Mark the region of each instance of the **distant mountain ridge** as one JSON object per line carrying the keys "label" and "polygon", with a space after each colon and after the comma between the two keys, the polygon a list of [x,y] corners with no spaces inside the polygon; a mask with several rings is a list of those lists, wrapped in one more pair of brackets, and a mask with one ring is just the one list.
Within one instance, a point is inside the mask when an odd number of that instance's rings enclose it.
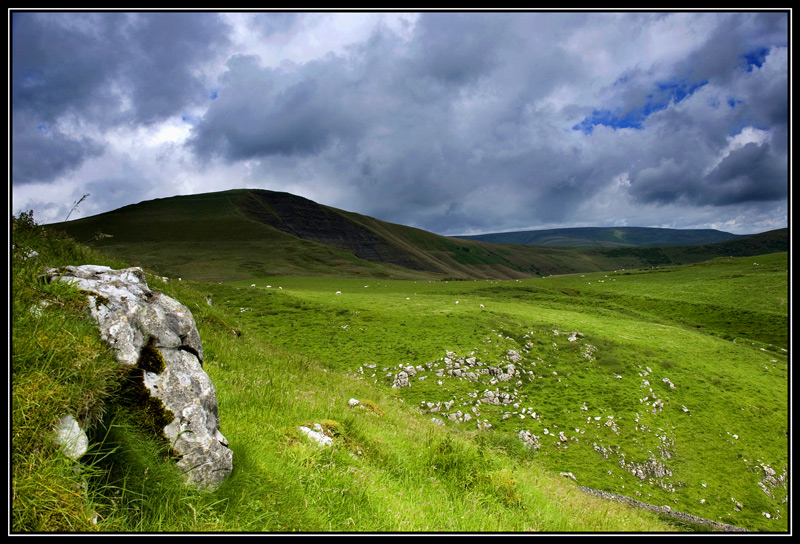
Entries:
{"label": "distant mountain ridge", "polygon": [[519,231],[458,236],[456,238],[476,240],[493,243],[546,246],[555,247],[641,247],[693,245],[722,242],[746,237],[751,235],[738,235],[713,229],[682,229],[620,226],[618,227],[580,227]]}
{"label": "distant mountain ridge", "polygon": [[788,229],[708,244],[672,246],[559,247],[487,242],[482,240],[448,237],[323,205],[290,193],[253,189],[241,189],[150,200],[87,218],[47,225],[51,229],[60,230],[84,244],[166,276],[205,281],[229,281],[286,276],[333,276],[411,279],[517,279],[569,273],[696,263],[716,257],[754,255],[788,250]]}

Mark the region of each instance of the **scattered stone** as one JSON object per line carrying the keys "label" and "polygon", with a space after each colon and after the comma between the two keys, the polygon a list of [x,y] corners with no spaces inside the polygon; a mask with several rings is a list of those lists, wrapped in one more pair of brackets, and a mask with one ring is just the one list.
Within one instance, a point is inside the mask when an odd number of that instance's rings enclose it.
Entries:
{"label": "scattered stone", "polygon": [[[657,399],[653,402],[652,407],[652,412],[653,414],[657,414],[657,412],[663,409],[664,404],[662,399]],[[688,410],[684,410],[687,411],[688,413]]]}
{"label": "scattered stone", "polygon": [[610,453],[612,452],[603,446],[602,446],[595,443],[593,445],[594,450],[601,454],[604,458],[608,458]]}
{"label": "scattered stone", "polygon": [[313,430],[309,428],[301,425],[298,429],[316,443],[323,446],[327,446],[332,444],[333,440],[332,438],[326,435],[320,430]]}
{"label": "scattered stone", "polygon": [[528,448],[536,449],[540,449],[539,437],[526,430],[521,430],[518,435],[519,439],[523,441]]}
{"label": "scattered stone", "polygon": [[746,529],[726,524],[673,510],[668,506],[656,506],[639,501],[622,495],[609,493],[604,491],[589,488],[580,486],[579,489],[584,492],[606,499],[612,500],[647,510],[668,515],[686,521],[690,521],[694,523],[699,523],[727,532],[748,532]]}
{"label": "scattered stone", "polygon": [[396,375],[393,383],[392,388],[410,387],[410,383],[408,379],[408,375],[404,370]]}
{"label": "scattered stone", "polygon": [[624,459],[620,459],[619,464],[623,468],[641,480],[650,477],[657,478],[661,478],[672,475],[671,471],[662,463],[655,459],[651,458],[641,463],[632,462],[626,463]]}
{"label": "scattered stone", "polygon": [[85,454],[88,450],[88,438],[84,431],[72,415],[66,415],[60,419],[55,429],[56,434],[55,439],[57,444],[61,447],[64,454],[72,460],[77,460]]}

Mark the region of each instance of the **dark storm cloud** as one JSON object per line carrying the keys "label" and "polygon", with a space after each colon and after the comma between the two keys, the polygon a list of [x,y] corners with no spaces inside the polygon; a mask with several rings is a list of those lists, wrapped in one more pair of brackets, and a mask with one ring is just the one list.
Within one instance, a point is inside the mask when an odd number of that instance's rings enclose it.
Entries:
{"label": "dark storm cloud", "polygon": [[220,155],[229,160],[244,160],[272,155],[310,154],[318,152],[334,139],[349,138],[359,131],[360,125],[357,100],[346,75],[347,69],[341,59],[333,57],[289,70],[261,67],[256,57],[238,56],[228,60],[228,70],[221,79],[221,89],[204,117],[197,125],[191,142],[199,156]]}
{"label": "dark storm cloud", "polygon": [[767,13],[751,13],[744,17],[739,14],[734,13],[720,16],[717,25],[701,47],[679,63],[676,71],[685,77],[697,80],[709,80],[719,83],[729,83],[734,75],[739,71],[761,63],[771,47],[786,47],[787,41],[785,18]]}
{"label": "dark storm cloud", "polygon": [[775,156],[770,144],[748,143],[740,148],[733,150],[708,173],[703,173],[689,164],[668,157],[658,164],[642,169],[632,181],[630,193],[638,202],[663,205],[675,202],[688,203],[700,206],[722,206],[752,202],[762,202],[779,200],[786,197],[788,173],[785,156]]}
{"label": "dark storm cloud", "polygon": [[[763,55],[759,66],[738,62],[728,53],[730,72],[723,82],[711,78],[707,88],[702,88],[693,104],[673,107],[653,115],[642,133],[644,139],[649,132],[652,144],[644,147],[650,158],[631,171],[630,196],[640,203],[671,204],[698,206],[719,206],[785,200],[788,192],[787,126],[788,88],[785,67],[785,51],[773,50]],[[746,127],[754,127],[759,131],[768,131],[770,137],[764,141],[748,143],[736,149],[726,150],[731,142],[743,134]],[[719,162],[711,168],[714,156]]]}
{"label": "dark storm cloud", "polygon": [[153,122],[206,98],[207,94],[203,82],[194,71],[219,47],[227,43],[225,23],[214,13],[104,13],[13,13],[12,69],[12,105],[17,110],[34,112],[46,122],[65,114],[72,114],[103,123],[130,122]]}
{"label": "dark storm cloud", "polygon": [[787,164],[784,157],[775,157],[769,145],[750,143],[732,152],[707,176],[707,183],[702,186],[705,190],[698,201],[714,205],[723,205],[749,202],[770,201],[779,199],[786,195],[786,185],[788,177]]}
{"label": "dark storm cloud", "polygon": [[453,85],[465,85],[486,74],[493,69],[498,60],[498,53],[507,34],[509,20],[507,16],[496,14],[479,15],[472,13],[433,13],[421,17],[416,28],[416,35],[412,47],[412,77],[424,78],[429,77]]}
{"label": "dark storm cloud", "polygon": [[68,14],[64,16],[42,13],[14,13],[12,17],[12,66],[11,96],[13,109],[37,116],[36,122],[52,122],[62,115],[68,113],[94,117],[104,117],[110,104],[118,108],[119,97],[114,96],[112,83],[118,62],[114,53],[112,28],[117,28],[127,17],[122,14]]}
{"label": "dark storm cloud", "polygon": [[[290,155],[324,162],[324,168],[340,177],[347,207],[359,206],[390,221],[413,222],[430,228],[446,202],[458,203],[482,185],[521,174],[513,169],[533,156],[553,157],[538,150],[549,146],[536,142],[536,150],[530,151],[529,123],[534,122],[526,105],[551,89],[557,68],[568,73],[567,56],[559,51],[532,67],[527,60],[518,66],[507,63],[519,43],[514,31],[523,26],[537,43],[553,31],[534,18],[468,14],[424,14],[418,21],[412,38],[407,44],[386,28],[377,28],[367,41],[349,48],[347,57],[332,54],[301,65],[287,64],[276,68],[262,66],[256,57],[231,58],[220,81],[220,92],[194,130],[191,143],[199,157],[219,156],[230,161],[259,159],[267,172],[278,156]],[[498,95],[488,106],[470,103],[484,92]]]}
{"label": "dark storm cloud", "polygon": [[12,174],[14,182],[22,184],[40,181],[51,181],[60,174],[74,170],[90,157],[98,156],[102,151],[102,146],[89,138],[75,137],[64,134],[56,128],[43,123],[38,124],[23,113],[15,113],[13,121],[15,128],[11,157]]}
{"label": "dark storm cloud", "polygon": [[[505,31],[497,19],[471,16],[442,17],[435,14],[422,17],[411,46],[406,51],[391,32],[384,28],[377,29],[365,44],[353,46],[348,57],[331,54],[301,65],[288,63],[277,68],[261,66],[257,57],[241,56],[229,59],[226,73],[220,77],[220,91],[193,135],[192,144],[200,155],[218,154],[232,160],[250,159],[278,154],[314,154],[333,143],[353,144],[371,135],[400,147],[422,145],[437,133],[444,135],[452,124],[452,102],[463,88],[491,70],[497,39]],[[272,33],[277,22],[268,27]]]}
{"label": "dark storm cloud", "polygon": [[13,150],[14,168],[20,175],[16,182],[46,181],[79,165],[83,159],[95,155],[103,145],[98,136],[74,135],[58,128],[60,123],[90,127],[97,133],[122,124],[155,123],[207,99],[208,90],[196,73],[199,63],[205,61],[216,48],[226,43],[224,23],[214,14],[142,13],[141,14],[112,13],[14,13],[12,19],[12,57],[11,104],[13,111]]}
{"label": "dark storm cloud", "polygon": [[194,71],[228,41],[225,37],[227,28],[217,15],[212,13],[162,13],[136,17],[123,32],[124,42],[117,47],[127,47],[128,61],[122,67],[120,73],[121,84],[129,90],[137,122],[149,123],[174,114],[191,105],[205,102],[208,96],[206,84]]}

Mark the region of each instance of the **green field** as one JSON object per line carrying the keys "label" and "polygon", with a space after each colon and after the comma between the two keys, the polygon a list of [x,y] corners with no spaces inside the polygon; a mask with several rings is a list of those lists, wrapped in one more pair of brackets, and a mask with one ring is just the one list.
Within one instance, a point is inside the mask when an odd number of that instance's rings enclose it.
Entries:
{"label": "green field", "polygon": [[[228,283],[186,281],[149,275],[150,288],[171,295],[192,309],[203,343],[206,369],[216,386],[222,429],[234,453],[234,473],[215,493],[197,493],[172,483],[171,463],[124,416],[100,385],[90,402],[81,393],[75,361],[104,361],[89,326],[64,327],[62,323],[81,323],[78,295],[59,286],[36,284],[39,267],[84,263],[121,265],[89,250],[63,252],[69,243],[29,235],[23,244],[40,252],[38,263],[13,256],[15,286],[12,363],[14,389],[12,530],[22,532],[56,530],[100,531],[367,532],[641,532],[706,531],[710,528],[597,498],[579,490],[584,486],[753,531],[788,531],[788,435],[789,431],[788,254],[719,258],[695,265],[573,274],[518,280],[392,280],[376,278],[268,277]],[[98,443],[85,495],[70,492],[74,476],[47,446],[43,434],[60,407],[80,405],[98,421],[93,436]],[[305,439],[298,427],[320,423],[335,441],[323,449]],[[41,300],[49,300],[44,318],[32,316],[30,309]],[[113,384],[113,372],[93,370],[94,379]],[[99,513],[97,524],[77,520],[83,511]],[[403,371],[409,386],[392,387]],[[531,448],[520,439],[520,431],[531,433]],[[59,507],[81,500],[83,507]]]}
{"label": "green field", "polygon": [[[774,530],[785,512],[786,489],[773,490],[771,499],[760,486],[768,466],[785,476],[787,464],[788,399],[786,253],[756,258],[728,258],[686,267],[561,276],[530,280],[449,282],[399,281],[365,282],[339,279],[274,278],[232,290],[230,286],[208,287],[212,303],[240,309],[240,321],[271,344],[309,357],[328,368],[390,388],[401,367],[416,367],[409,387],[391,389],[406,403],[462,432],[476,433],[477,421],[489,421],[492,433],[515,438],[523,429],[540,437],[541,447],[530,455],[554,472],[571,472],[580,484],[735,525]],[[521,355],[515,366],[521,373],[505,383],[484,374],[473,380],[448,374],[445,359],[477,358],[472,369],[507,366],[509,349]],[[654,458],[670,475],[637,477],[629,465],[646,463]],[[478,403],[487,388],[509,393],[514,402],[503,407]],[[453,422],[442,415],[459,411],[472,417],[470,421]],[[455,401],[449,410],[431,414],[428,405]]]}

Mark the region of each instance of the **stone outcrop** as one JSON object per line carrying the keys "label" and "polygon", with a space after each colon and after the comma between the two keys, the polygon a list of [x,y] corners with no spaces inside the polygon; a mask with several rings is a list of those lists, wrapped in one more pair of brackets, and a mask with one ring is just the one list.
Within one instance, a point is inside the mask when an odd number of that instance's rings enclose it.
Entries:
{"label": "stone outcrop", "polygon": [[319,445],[324,446],[330,446],[333,442],[333,438],[325,434],[321,425],[319,424],[314,424],[314,429],[304,426],[299,427],[299,430],[307,436],[314,442]]}
{"label": "stone outcrop", "polygon": [[147,394],[132,401],[151,407],[158,406],[163,432],[172,449],[179,457],[177,463],[191,483],[204,488],[215,488],[232,470],[232,453],[219,427],[220,423],[214,385],[202,367],[203,351],[199,335],[191,312],[176,300],[148,288],[143,271],[137,267],[119,270],[101,266],[85,265],[76,267],[70,266],[47,270],[50,279],[69,282],[88,295],[90,313],[98,323],[102,339],[113,349],[116,359],[123,365],[130,367],[132,380],[136,381],[135,387],[146,389]]}
{"label": "stone outcrop", "polygon": [[395,388],[409,387],[410,385],[408,373],[404,371],[400,371],[395,377],[392,387]]}
{"label": "stone outcrop", "polygon": [[526,447],[530,449],[540,449],[539,437],[533,434],[527,430],[521,430],[518,434],[518,438],[525,443]]}
{"label": "stone outcrop", "polygon": [[641,463],[631,462],[626,463],[622,458],[619,461],[620,466],[641,480],[649,477],[654,478],[661,478],[672,475],[672,473],[664,464],[653,458],[650,458]]}

